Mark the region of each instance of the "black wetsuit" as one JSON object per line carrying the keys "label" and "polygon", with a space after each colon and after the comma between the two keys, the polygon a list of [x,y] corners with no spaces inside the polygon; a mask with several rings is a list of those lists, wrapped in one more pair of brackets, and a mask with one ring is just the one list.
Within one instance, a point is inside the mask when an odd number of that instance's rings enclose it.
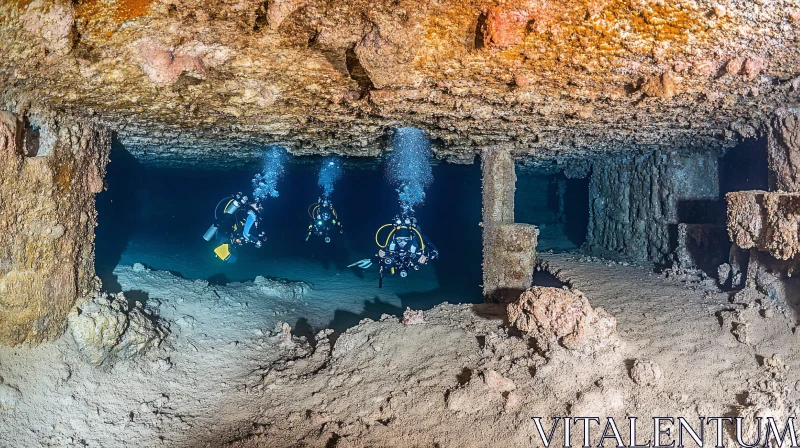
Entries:
{"label": "black wetsuit", "polygon": [[[400,226],[393,230],[389,241],[387,245],[383,250],[385,254],[381,261],[382,268],[392,274],[413,269],[417,269],[417,266],[427,264],[427,261],[438,258],[438,250],[428,237],[420,232],[418,228],[415,230],[408,226]],[[420,245],[420,236],[422,240]]]}
{"label": "black wetsuit", "polygon": [[319,204],[313,205],[312,218],[312,222],[309,226],[307,239],[312,234],[322,237],[327,237],[331,231],[338,229],[340,233],[342,232],[341,223],[338,219],[336,212],[330,204],[326,206]]}
{"label": "black wetsuit", "polygon": [[[248,205],[240,208],[232,214],[224,212],[218,215],[216,223],[219,229],[216,235],[217,240],[222,243],[228,243],[232,245],[239,246],[249,242],[254,243],[263,240],[263,229],[259,225],[261,221],[260,215],[256,209]],[[254,222],[249,231],[249,238],[245,237],[245,231],[248,217],[251,212],[254,214]]]}

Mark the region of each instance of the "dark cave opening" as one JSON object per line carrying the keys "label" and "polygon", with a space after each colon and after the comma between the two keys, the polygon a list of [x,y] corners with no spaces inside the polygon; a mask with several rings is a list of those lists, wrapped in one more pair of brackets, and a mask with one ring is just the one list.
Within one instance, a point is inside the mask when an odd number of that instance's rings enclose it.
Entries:
{"label": "dark cave opening", "polygon": [[320,300],[342,300],[342,305],[332,317],[331,328],[343,330],[367,317],[377,320],[383,313],[400,315],[407,306],[416,309],[428,309],[439,303],[482,303],[480,171],[479,166],[439,163],[433,167],[434,183],[428,188],[425,201],[415,214],[424,233],[428,235],[440,251],[440,259],[412,273],[406,278],[388,277],[379,289],[377,269],[348,268],[350,263],[376,255],[375,231],[399,212],[397,193],[385,180],[382,167],[374,160],[345,160],[343,176],[332,193],[331,199],[343,223],[344,234],[327,244],[321,241],[305,241],[309,220],[307,209],[320,195],[317,179],[320,157],[293,158],[286,166],[286,173],[278,185],[280,196],[266,200],[264,212],[267,238],[263,248],[245,247],[235,264],[225,264],[213,254],[214,243],[203,240],[202,235],[213,221],[213,209],[220,199],[232,193],[252,191],[251,180],[260,169],[259,162],[245,168],[215,168],[191,166],[161,166],[139,161],[118,144],[114,144],[107,174],[108,189],[97,197],[98,225],[96,232],[96,270],[106,290],[116,292],[122,289],[113,270],[118,266],[141,263],[151,269],[170,272],[182,278],[206,280],[215,285],[251,281],[259,276],[309,282],[318,290]]}
{"label": "dark cave opening", "polygon": [[561,174],[553,174],[526,167],[516,168],[517,180],[515,198],[515,221],[536,225],[540,230],[537,251],[549,251],[560,252],[578,249],[584,243],[589,220],[589,178],[569,179]]}
{"label": "dark cave opening", "polygon": [[573,179],[567,178],[565,181],[566,188],[564,194],[564,231],[567,238],[579,247],[586,241],[586,234],[589,221],[589,178],[579,178]]}
{"label": "dark cave opening", "polygon": [[728,151],[720,159],[720,193],[721,197],[730,192],[746,190],[768,190],[767,137],[748,139]]}

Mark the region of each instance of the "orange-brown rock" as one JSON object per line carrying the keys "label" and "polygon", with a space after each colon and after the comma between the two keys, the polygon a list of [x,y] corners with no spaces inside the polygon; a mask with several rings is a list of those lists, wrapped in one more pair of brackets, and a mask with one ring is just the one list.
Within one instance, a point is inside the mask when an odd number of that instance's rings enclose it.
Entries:
{"label": "orange-brown rock", "polygon": [[767,192],[754,190],[728,193],[726,197],[727,203],[727,217],[728,233],[732,242],[741,248],[746,249],[754,248],[767,253],[780,260],[790,260],[800,253],[800,193]]}
{"label": "orange-brown rock", "polygon": [[36,343],[57,337],[63,332],[67,314],[79,298],[92,296],[98,285],[94,274],[94,232],[95,220],[94,195],[102,190],[104,172],[111,140],[107,131],[91,123],[42,111],[36,111],[20,116],[0,111],[0,344]]}
{"label": "orange-brown rock", "polygon": [[528,11],[517,9],[506,9],[502,7],[496,6],[489,8],[486,18],[484,37],[484,43],[488,48],[504,49],[518,45],[523,42],[529,17]]}
{"label": "orange-brown rock", "polygon": [[649,79],[642,85],[641,90],[645,95],[651,97],[670,98],[676,94],[676,82],[674,74],[670,71],[668,71],[657,76],[654,76]]}
{"label": "orange-brown rock", "polygon": [[[798,76],[800,26],[792,20],[796,9],[777,2],[766,2],[755,12],[751,3],[738,0],[661,1],[583,0],[382,0],[324,1],[314,0],[81,0],[13,0],[0,3],[0,38],[6,45],[0,59],[1,100],[14,112],[25,103],[48,105],[109,126],[134,155],[167,160],[241,160],[256,156],[264,144],[280,143],[296,154],[334,152],[356,155],[379,155],[388,129],[402,125],[418,126],[432,135],[437,157],[470,162],[474,150],[501,145],[513,150],[516,158],[581,160],[593,155],[652,148],[719,149],[736,145],[743,130],[758,129],[777,107],[798,98],[790,80]],[[645,102],[634,88],[649,79],[643,92],[660,100]],[[729,65],[735,76],[716,76]]]}
{"label": "orange-brown rock", "polygon": [[564,288],[557,288],[534,286],[522,294],[516,302],[508,305],[508,317],[512,324],[535,339],[540,349],[546,351],[559,344],[569,349],[585,352],[591,352],[607,346],[616,330],[616,319],[601,308],[593,309],[581,291]]}

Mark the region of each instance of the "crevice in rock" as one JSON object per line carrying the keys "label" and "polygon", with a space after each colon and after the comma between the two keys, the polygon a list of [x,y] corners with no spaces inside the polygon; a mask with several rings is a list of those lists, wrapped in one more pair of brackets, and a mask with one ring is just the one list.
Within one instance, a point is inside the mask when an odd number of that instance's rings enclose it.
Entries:
{"label": "crevice in rock", "polygon": [[474,47],[476,49],[480,49],[484,48],[485,44],[485,30],[487,17],[486,13],[481,13],[478,17],[475,30]]}
{"label": "crevice in rock", "polygon": [[361,91],[363,97],[364,94],[374,89],[374,85],[368,73],[361,63],[356,53],[354,46],[347,49],[345,56],[345,61],[349,76],[357,83]]}
{"label": "crevice in rock", "polygon": [[26,116],[24,119],[24,132],[23,137],[24,141],[23,150],[26,157],[46,156],[46,153],[40,153],[40,132],[38,126],[34,126]]}
{"label": "crevice in rock", "polygon": [[255,18],[255,22],[253,28],[253,32],[259,32],[264,28],[268,26],[268,13],[267,15],[268,7],[268,2],[265,1],[261,3],[256,11]]}
{"label": "crevice in rock", "polygon": [[200,84],[205,81],[204,80],[190,75],[186,73],[182,73],[178,78],[174,85],[172,87],[173,91],[178,91],[188,87]]}

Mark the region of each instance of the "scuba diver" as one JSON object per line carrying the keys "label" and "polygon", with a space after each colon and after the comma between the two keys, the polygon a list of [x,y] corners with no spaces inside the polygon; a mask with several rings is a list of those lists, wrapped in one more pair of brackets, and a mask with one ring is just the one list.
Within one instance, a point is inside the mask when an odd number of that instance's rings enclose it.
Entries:
{"label": "scuba diver", "polygon": [[320,198],[317,203],[310,205],[307,212],[312,220],[308,227],[308,233],[306,239],[307,242],[312,234],[324,238],[325,243],[330,243],[331,239],[329,233],[337,229],[339,233],[343,233],[338,216],[330,201],[326,198]]}
{"label": "scuba diver", "polygon": [[221,244],[213,250],[216,256],[227,263],[235,263],[237,259],[236,252],[246,244],[252,244],[259,249],[266,240],[265,232],[261,226],[260,206],[256,203],[250,203],[247,196],[243,196],[241,192],[223,199],[216,205],[214,213],[215,221],[202,237],[209,242],[213,237]]}
{"label": "scuba diver", "polygon": [[[398,215],[392,223],[385,224],[378,229],[375,236],[378,247],[379,269],[380,275],[378,287],[382,287],[384,272],[388,272],[391,275],[398,274],[403,278],[407,277],[409,270],[418,270],[420,265],[425,265],[431,260],[437,259],[439,255],[438,250],[428,237],[422,234],[414,217],[405,215]],[[366,269],[373,265],[371,259],[364,259],[349,266],[356,266]],[[387,228],[392,228],[381,245],[381,232]]]}

